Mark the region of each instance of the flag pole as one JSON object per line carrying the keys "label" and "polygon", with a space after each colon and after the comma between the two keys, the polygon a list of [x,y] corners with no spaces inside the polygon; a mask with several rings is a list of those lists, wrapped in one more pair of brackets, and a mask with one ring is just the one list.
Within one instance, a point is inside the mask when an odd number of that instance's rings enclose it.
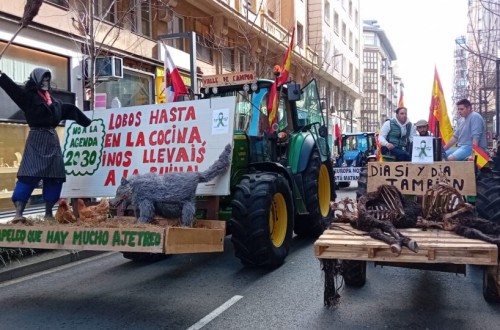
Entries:
{"label": "flag pole", "polygon": [[442,139],[440,135],[439,121],[437,120],[436,119],[435,126],[435,133],[436,133],[433,139],[434,160],[435,161],[442,161]]}

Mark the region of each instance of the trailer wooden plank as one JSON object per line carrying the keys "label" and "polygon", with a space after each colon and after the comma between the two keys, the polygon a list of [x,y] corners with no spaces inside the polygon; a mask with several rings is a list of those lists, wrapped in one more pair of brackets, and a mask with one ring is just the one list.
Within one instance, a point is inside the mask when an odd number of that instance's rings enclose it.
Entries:
{"label": "trailer wooden plank", "polygon": [[174,254],[181,253],[222,252],[224,239],[226,231],[225,226],[225,221],[211,220],[195,220],[192,227],[182,227],[177,220],[155,218],[155,224],[137,224],[137,220],[132,217],[115,217],[112,221],[96,224],[92,226],[88,224],[80,225],[56,225],[41,223],[30,226],[24,225],[0,225],[0,247],[11,248],[18,248],[80,250],[131,252],[162,253]]}
{"label": "trailer wooden plank", "polygon": [[496,265],[498,258],[498,249],[496,245],[479,240],[465,238],[451,232],[439,230],[425,230],[414,228],[401,230],[402,234],[415,239],[420,248],[417,254],[404,247],[399,256],[391,252],[388,244],[371,238],[361,231],[356,230],[347,224],[336,224],[334,228],[326,230],[315,242],[315,254],[318,259],[336,259],[417,263],[445,263],[491,265]]}
{"label": "trailer wooden plank", "polygon": [[165,249],[165,253],[169,254],[190,253],[215,252],[223,252],[223,243],[225,235],[225,221],[204,220],[203,222],[199,221],[193,225],[196,228],[174,227],[168,227],[166,230]]}
{"label": "trailer wooden plank", "polygon": [[85,250],[106,251],[141,252],[162,253],[163,249],[165,232],[165,228],[157,228],[150,226],[146,228],[118,227],[114,228],[98,227],[73,226],[63,225],[56,226],[40,225],[36,226],[12,225],[0,226],[0,247],[48,249]]}

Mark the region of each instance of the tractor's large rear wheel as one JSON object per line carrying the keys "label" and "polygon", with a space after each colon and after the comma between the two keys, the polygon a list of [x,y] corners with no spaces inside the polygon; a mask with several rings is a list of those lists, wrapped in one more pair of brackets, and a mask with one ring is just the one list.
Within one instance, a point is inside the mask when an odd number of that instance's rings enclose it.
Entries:
{"label": "tractor's large rear wheel", "polygon": [[490,173],[481,173],[476,183],[476,210],[479,216],[494,222],[500,224],[500,176],[491,171]]}
{"label": "tractor's large rear wheel", "polygon": [[294,207],[292,193],[287,180],[282,175],[275,173],[257,173],[243,176],[241,182],[236,186],[232,203],[232,217],[230,223],[235,254],[245,266],[254,266],[275,268],[281,265],[288,254],[292,238]]}
{"label": "tractor's large rear wheel", "polygon": [[312,153],[308,164],[302,176],[304,187],[304,197],[308,215],[300,215],[296,218],[294,230],[297,235],[311,237],[315,238],[321,235],[328,225],[330,221],[330,202],[335,199],[335,188],[333,170],[329,161],[322,163],[318,150],[314,149]]}

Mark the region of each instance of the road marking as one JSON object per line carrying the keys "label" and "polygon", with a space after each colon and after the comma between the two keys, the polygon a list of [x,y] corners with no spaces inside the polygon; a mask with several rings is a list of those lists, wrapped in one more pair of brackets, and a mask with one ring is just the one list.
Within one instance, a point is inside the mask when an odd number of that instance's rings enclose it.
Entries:
{"label": "road marking", "polygon": [[59,266],[46,271],[38,272],[34,274],[25,276],[20,278],[0,283],[0,288],[26,281],[32,279],[45,275],[50,274],[62,270],[80,265],[85,263],[103,258],[115,253],[117,252],[109,252],[103,254],[97,255],[93,257],[83,259],[83,260],[71,262],[65,265]]}
{"label": "road marking", "polygon": [[188,330],[196,330],[200,329],[206,325],[238,301],[243,298],[243,296],[237,295],[233,296],[233,297],[217,308],[209,314],[187,329]]}

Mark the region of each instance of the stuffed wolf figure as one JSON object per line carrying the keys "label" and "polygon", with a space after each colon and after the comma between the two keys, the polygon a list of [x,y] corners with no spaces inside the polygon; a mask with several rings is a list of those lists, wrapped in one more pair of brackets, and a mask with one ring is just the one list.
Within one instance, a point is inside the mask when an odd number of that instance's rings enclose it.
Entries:
{"label": "stuffed wolf figure", "polygon": [[195,204],[196,190],[199,183],[207,182],[224,173],[228,170],[231,162],[231,154],[232,146],[228,144],[219,157],[205,172],[171,172],[161,175],[154,173],[149,173],[132,176],[129,180],[122,178],[120,186],[117,189],[115,200],[122,202],[130,201],[135,211],[135,215],[140,223],[144,223],[151,222],[155,215],[171,218],[181,218],[181,221],[184,226],[191,226],[193,221],[196,209]]}

